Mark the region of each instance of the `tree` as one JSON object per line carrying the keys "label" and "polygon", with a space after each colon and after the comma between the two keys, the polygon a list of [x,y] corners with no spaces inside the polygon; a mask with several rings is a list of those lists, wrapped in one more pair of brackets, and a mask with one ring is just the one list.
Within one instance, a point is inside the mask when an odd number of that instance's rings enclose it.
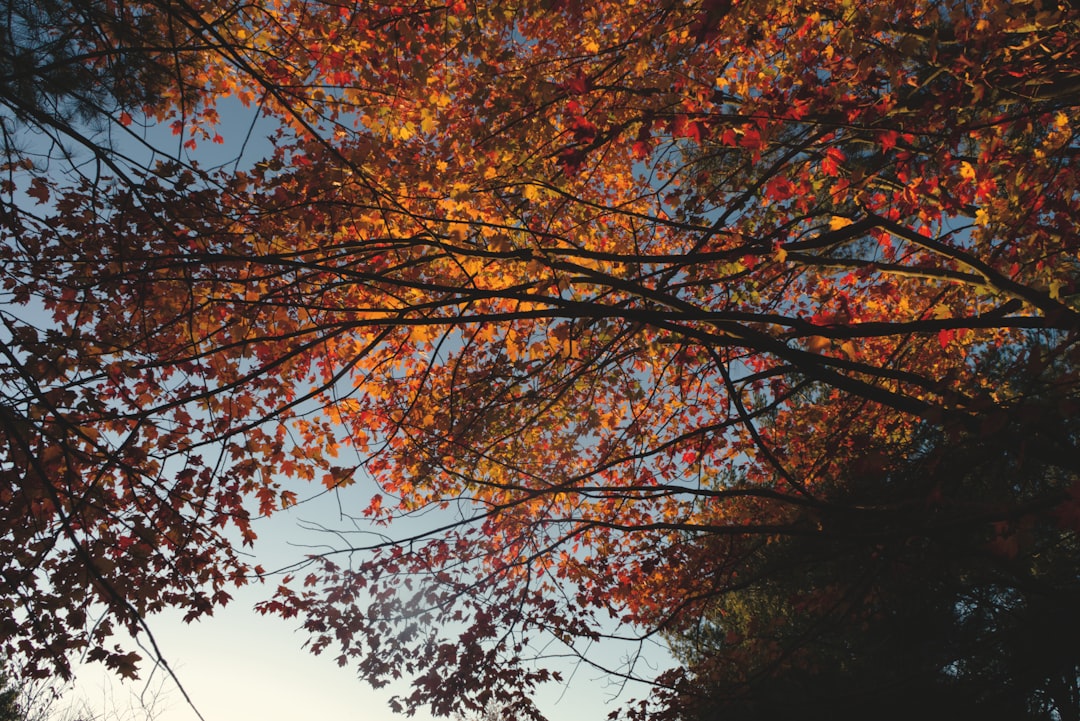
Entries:
{"label": "tree", "polygon": [[[557,676],[538,651],[552,642],[589,663],[588,644],[604,636],[681,638],[734,604],[781,608],[790,589],[819,611],[866,570],[873,592],[904,599],[897,571],[871,557],[879,545],[939,569],[962,568],[975,582],[940,586],[922,611],[944,624],[949,598],[981,590],[994,563],[1015,566],[1005,578],[1050,584],[1055,600],[1075,594],[1069,553],[1077,527],[1077,250],[1077,10],[1048,2],[744,2],[358,4],[286,2],[264,7],[165,2],[128,5],[165,40],[176,71],[109,117],[122,129],[136,116],[170,124],[191,149],[215,138],[215,103],[229,93],[278,122],[271,156],[253,166],[204,169],[179,157],[145,167],[118,164],[116,151],[90,144],[113,179],[76,174],[67,181],[11,160],[3,220],[5,289],[15,304],[41,304],[54,322],[44,333],[7,314],[4,486],[4,569],[25,611],[4,619],[8,643],[60,668],[76,647],[131,673],[135,656],[107,646],[111,625],[87,625],[87,608],[138,629],[143,614],[178,603],[196,617],[227,600],[226,586],[251,574],[221,529],[231,522],[250,540],[250,517],[296,501],[279,483],[287,475],[337,488],[368,477],[379,489],[355,515],[389,527],[405,517],[435,518],[429,528],[315,558],[298,586],[286,579],[263,611],[303,617],[316,652],[332,647],[371,684],[409,675],[415,690],[397,704],[447,714],[495,705],[526,718],[532,688]],[[703,686],[723,687],[726,651],[705,645],[659,682],[655,703],[673,715]],[[954,636],[979,648],[1007,646],[1027,628],[983,619]],[[744,652],[767,665],[777,652],[757,633]],[[825,651],[795,645],[800,663],[829,662]],[[787,565],[813,568],[803,586],[789,586]],[[946,463],[954,443],[971,468]]]}
{"label": "tree", "polygon": [[880,514],[862,519],[864,543],[852,543],[851,513],[819,514],[811,520],[824,531],[818,538],[780,540],[747,548],[738,582],[716,588],[696,626],[679,630],[672,645],[693,672],[682,690],[680,718],[782,718],[797,713],[806,718],[946,719],[975,712],[982,718],[1075,718],[1080,661],[1075,651],[1077,626],[1070,620],[1078,589],[1073,571],[1077,540],[1053,519],[1029,513],[1009,529],[960,520],[955,509],[917,502],[926,495],[917,489],[947,484],[954,489],[945,503],[971,509],[1022,480],[1034,497],[1045,493],[1059,471],[1034,459],[1002,463],[1004,454],[989,454],[982,438],[954,438],[944,447],[933,447],[908,466],[889,473],[887,498],[877,498]]}
{"label": "tree", "polygon": [[[148,631],[141,617],[167,606],[183,608],[195,619],[229,598],[225,588],[251,571],[222,531],[229,518],[244,532],[248,515],[240,506],[239,472],[216,473],[192,448],[176,448],[184,433],[184,415],[198,400],[190,391],[177,409],[152,404],[159,366],[167,367],[166,375],[185,372],[175,358],[148,359],[156,352],[137,338],[153,329],[138,324],[138,308],[129,306],[103,325],[73,308],[106,286],[84,277],[83,257],[111,258],[122,269],[125,255],[142,248],[123,218],[128,202],[161,231],[175,230],[198,201],[196,193],[173,205],[163,205],[156,182],[172,173],[184,184],[206,175],[159,143],[148,166],[136,160],[141,147],[133,115],[143,123],[200,123],[214,118],[215,81],[201,72],[196,60],[210,51],[193,30],[193,9],[172,3],[5,2],[0,59],[0,129],[4,153],[0,226],[3,237],[2,382],[4,391],[0,407],[0,500],[3,504],[0,567],[8,591],[0,602],[0,619],[5,655],[26,657],[29,678],[69,677],[69,655],[79,651],[131,677],[137,653],[108,642],[118,621],[133,633]],[[136,324],[122,334],[105,326],[127,321]],[[112,236],[96,243],[97,232]]]}
{"label": "tree", "polygon": [[112,707],[106,710],[105,714],[94,712],[86,701],[60,703],[65,691],[65,684],[54,679],[25,681],[20,679],[19,671],[11,672],[6,666],[0,676],[0,720],[5,721],[120,721],[125,719],[151,721],[161,713],[159,708],[163,683],[152,689],[148,686],[128,700],[126,711],[112,698]]}
{"label": "tree", "polygon": [[0,671],[0,718],[4,721],[20,721],[19,711],[17,702],[18,692],[17,690],[9,686],[9,679],[6,672]]}

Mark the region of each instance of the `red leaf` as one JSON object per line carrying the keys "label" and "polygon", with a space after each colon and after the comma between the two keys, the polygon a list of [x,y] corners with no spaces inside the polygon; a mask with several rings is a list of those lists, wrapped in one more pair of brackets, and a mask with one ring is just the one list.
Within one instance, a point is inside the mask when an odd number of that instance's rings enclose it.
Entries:
{"label": "red leaf", "polygon": [[783,201],[791,198],[795,192],[795,186],[790,180],[783,176],[775,176],[766,184],[766,196],[777,201]]}
{"label": "red leaf", "polygon": [[889,130],[879,133],[879,139],[882,149],[886,152],[896,147],[899,134],[893,130]]}
{"label": "red leaf", "polygon": [[582,149],[566,148],[559,153],[558,158],[558,162],[566,175],[572,176],[578,172],[586,157],[586,153]]}
{"label": "red leaf", "polygon": [[596,137],[598,130],[594,124],[586,118],[582,116],[574,117],[571,127],[573,131],[574,139],[579,142],[588,142],[592,140]]}
{"label": "red leaf", "polygon": [[586,77],[579,67],[575,76],[566,82],[564,88],[573,95],[582,95],[588,92],[592,88],[590,78]]}
{"label": "red leaf", "polygon": [[739,144],[743,147],[753,150],[759,149],[763,147],[763,142],[760,133],[757,129],[749,128],[744,133]]}
{"label": "red leaf", "polygon": [[673,137],[678,138],[688,138],[700,144],[707,135],[707,129],[701,121],[697,120],[691,120],[686,114],[679,114],[670,122],[669,127]]}
{"label": "red leaf", "polygon": [[839,174],[840,163],[846,159],[845,155],[839,148],[831,147],[826,150],[826,156],[823,160],[821,165],[823,172],[830,176],[835,177]]}
{"label": "red leaf", "polygon": [[42,178],[34,178],[31,182],[30,188],[26,192],[29,196],[36,199],[38,204],[46,203],[49,199],[50,195],[50,191],[48,186]]}

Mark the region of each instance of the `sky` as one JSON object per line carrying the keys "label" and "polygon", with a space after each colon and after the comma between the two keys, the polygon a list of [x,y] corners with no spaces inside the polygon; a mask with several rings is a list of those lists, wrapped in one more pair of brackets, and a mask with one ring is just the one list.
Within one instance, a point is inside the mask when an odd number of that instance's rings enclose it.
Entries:
{"label": "sky", "polygon": [[[298,620],[259,615],[251,608],[273,591],[272,583],[239,588],[232,603],[209,618],[189,624],[182,623],[180,613],[167,613],[148,619],[158,644],[204,721],[293,721],[311,719],[322,721],[389,721],[406,718],[389,711],[388,702],[392,695],[408,691],[406,685],[375,690],[356,678],[351,668],[338,668],[333,649],[318,657],[301,648],[307,637]],[[108,674],[100,664],[79,667],[77,682],[60,706],[86,706],[101,714],[96,721],[200,721],[165,673],[145,666],[139,682],[124,683]],[[563,673],[573,676],[567,686],[551,684],[536,700],[542,711],[553,721],[602,721],[619,703],[643,696],[644,688],[622,689],[592,669],[567,667]],[[301,544],[319,543],[319,536],[301,528],[300,520],[333,525],[338,517],[338,500],[327,494],[259,522],[255,554],[263,565],[286,564],[303,557],[307,550]],[[432,716],[421,713],[413,717],[417,721],[434,721]],[[659,648],[656,663],[667,660]],[[610,660],[618,662],[618,652],[611,650]]]}
{"label": "sky", "polygon": [[[180,612],[168,612],[148,619],[157,644],[205,721],[231,721],[238,719],[281,721],[300,719],[385,721],[396,717],[386,708],[391,691],[375,692],[357,680],[350,669],[338,667],[331,654],[316,658],[301,647],[307,636],[299,629],[300,621],[260,615],[253,610],[254,604],[272,594],[273,581],[236,589],[232,603],[208,618],[185,624]],[[139,682],[123,684],[98,665],[81,666],[71,702],[88,701],[94,710],[105,713],[105,721],[198,721],[198,717],[163,671],[145,667]],[[303,505],[303,514],[282,512],[279,516],[262,520],[257,528],[260,538],[254,550],[260,563],[283,565],[303,557],[304,550],[290,546],[290,542],[304,542],[304,535],[297,523],[301,516],[309,520],[329,521],[336,512],[317,501]],[[151,714],[132,714],[127,709],[133,695],[159,696]],[[123,718],[110,719],[109,713]]]}

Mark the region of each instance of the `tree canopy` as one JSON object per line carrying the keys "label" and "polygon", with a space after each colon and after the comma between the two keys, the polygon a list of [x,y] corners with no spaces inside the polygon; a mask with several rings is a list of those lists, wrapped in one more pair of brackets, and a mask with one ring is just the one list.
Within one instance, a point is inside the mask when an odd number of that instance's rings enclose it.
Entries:
{"label": "tree canopy", "polygon": [[[346,512],[386,535],[310,559],[260,610],[303,619],[315,652],[330,651],[375,686],[403,676],[414,683],[397,707],[446,714],[497,707],[527,718],[535,686],[556,679],[552,655],[601,664],[588,650],[601,638],[668,639],[681,660],[629,714],[678,719],[792,692],[840,702],[846,678],[991,706],[993,684],[1014,683],[1017,709],[1076,717],[1076,530],[1080,530],[1078,416],[1080,12],[1067,2],[836,0],[810,4],[773,0],[344,3],[296,0],[243,4],[188,0],[78,1],[70,13],[47,1],[8,0],[0,65],[2,344],[0,419],[0,571],[11,591],[0,600],[3,651],[30,656],[39,672],[66,674],[74,651],[133,675],[139,657],[114,639],[117,626],[139,631],[153,611],[180,606],[194,620],[229,600],[228,589],[263,573],[243,559],[252,519],[297,502],[286,478],[332,489],[367,483],[371,502]],[[271,128],[271,150],[256,162],[233,160],[246,139],[221,135],[228,104],[256,108]],[[875,673],[867,661],[892,652],[897,662]],[[230,163],[199,164],[217,144]],[[607,670],[636,678],[634,665]]]}
{"label": "tree canopy", "polygon": [[18,693],[17,689],[10,687],[8,675],[2,667],[0,667],[0,720],[5,721],[21,721],[21,716],[18,705]]}

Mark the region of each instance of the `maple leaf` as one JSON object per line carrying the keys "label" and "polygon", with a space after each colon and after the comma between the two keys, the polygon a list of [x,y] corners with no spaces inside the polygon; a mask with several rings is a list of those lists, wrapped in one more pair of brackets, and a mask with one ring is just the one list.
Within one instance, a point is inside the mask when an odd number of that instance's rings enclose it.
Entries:
{"label": "maple leaf", "polygon": [[789,179],[783,176],[775,176],[769,180],[766,186],[766,193],[769,198],[778,201],[784,201],[793,197],[795,193],[795,186]]}
{"label": "maple leaf", "polygon": [[839,173],[840,165],[846,157],[842,150],[834,147],[831,147],[825,150],[825,157],[822,161],[822,170],[827,176],[836,177]]}
{"label": "maple leaf", "polygon": [[567,81],[565,84],[566,89],[573,95],[583,95],[589,92],[591,88],[591,81],[583,72],[579,67],[574,77]]}
{"label": "maple leaf", "polygon": [[51,193],[48,182],[45,179],[38,177],[32,179],[29,189],[25,193],[36,200],[38,204],[42,204],[47,203],[50,197]]}

